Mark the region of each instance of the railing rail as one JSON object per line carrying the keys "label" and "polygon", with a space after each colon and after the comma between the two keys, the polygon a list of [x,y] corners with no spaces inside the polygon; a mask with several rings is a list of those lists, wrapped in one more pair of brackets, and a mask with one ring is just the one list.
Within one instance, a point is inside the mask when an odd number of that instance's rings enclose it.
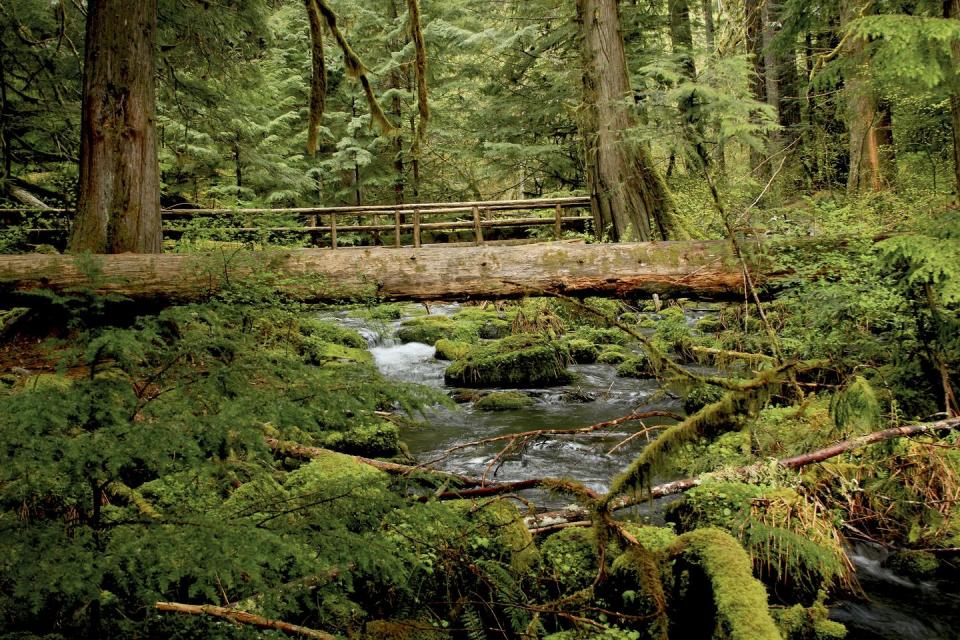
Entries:
{"label": "railing rail", "polygon": [[[401,246],[403,232],[410,232],[413,247],[421,246],[424,231],[448,230],[453,231],[473,229],[474,245],[485,243],[484,231],[498,228],[553,226],[553,237],[560,239],[564,227],[593,219],[588,215],[564,215],[566,210],[590,208],[590,197],[564,197],[517,200],[478,201],[356,206],[275,208],[210,208],[206,209],[164,208],[161,213],[163,220],[173,223],[194,218],[212,217],[233,218],[240,224],[206,229],[236,232],[267,232],[308,234],[315,246],[338,247],[338,233],[373,233],[377,239],[380,233],[393,231],[392,246]],[[50,228],[25,229],[33,237],[46,237],[66,234],[65,216],[73,211],[69,209],[0,208],[0,227],[8,226],[27,214],[33,213],[57,216],[61,226]],[[303,226],[254,226],[257,218],[269,216],[291,216],[305,220]],[[553,215],[546,217],[503,217],[508,212],[551,210]],[[177,226],[164,226],[164,237],[173,238],[181,237],[190,230]],[[450,220],[424,221],[438,216],[453,216]],[[355,224],[343,224],[350,217],[356,218]],[[456,214],[470,214],[462,219]],[[389,223],[380,222],[385,217]]]}

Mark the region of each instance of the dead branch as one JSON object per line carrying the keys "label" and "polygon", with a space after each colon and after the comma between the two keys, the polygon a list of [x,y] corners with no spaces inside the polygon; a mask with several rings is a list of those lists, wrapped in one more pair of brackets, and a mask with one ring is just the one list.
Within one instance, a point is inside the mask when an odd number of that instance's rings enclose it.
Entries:
{"label": "dead branch", "polygon": [[192,615],[207,615],[261,628],[277,630],[292,636],[301,636],[323,640],[336,640],[335,636],[324,632],[277,620],[273,620],[243,611],[211,605],[194,605],[171,602],[157,602],[155,606],[158,611],[180,613]]}

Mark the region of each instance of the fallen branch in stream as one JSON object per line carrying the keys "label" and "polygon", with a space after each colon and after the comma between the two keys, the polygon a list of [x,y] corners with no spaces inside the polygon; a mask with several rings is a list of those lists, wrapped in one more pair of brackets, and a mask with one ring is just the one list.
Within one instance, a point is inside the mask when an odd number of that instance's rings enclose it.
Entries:
{"label": "fallen branch in stream", "polygon": [[643,433],[648,433],[651,429],[642,424],[642,420],[654,417],[664,417],[679,421],[684,417],[673,412],[660,410],[650,411],[636,411],[630,414],[584,427],[559,429],[543,429],[496,436],[468,442],[456,445],[445,450],[433,459],[420,463],[417,467],[429,468],[433,465],[446,459],[455,452],[465,449],[506,441],[507,443],[493,458],[486,468],[481,479],[481,484],[486,484],[486,479],[490,471],[511,451],[522,449],[527,443],[538,438],[546,436],[569,435],[582,435],[631,422],[640,422],[643,427]]}
{"label": "fallen branch in stream", "polygon": [[[950,418],[934,422],[892,428],[841,441],[833,445],[806,454],[778,460],[777,464],[784,469],[797,469],[829,459],[850,451],[888,440],[904,437],[913,437],[943,431],[960,429],[960,418]],[[543,513],[525,519],[528,528],[534,531],[543,529],[552,531],[565,526],[583,526],[582,521],[589,520],[589,513],[585,508],[569,507],[563,510]],[[641,498],[625,496],[610,503],[610,510],[619,510],[633,506],[645,500],[661,498],[682,493],[702,484],[705,476],[698,476],[664,483],[651,487],[648,494]],[[738,468],[734,471],[735,475],[746,476],[764,464],[763,462]]]}
{"label": "fallen branch in stream", "polygon": [[172,602],[156,602],[155,607],[158,611],[179,613],[193,615],[206,615],[229,620],[238,623],[265,629],[277,630],[292,636],[300,636],[322,640],[336,640],[335,636],[324,632],[277,620],[265,618],[248,612],[212,605],[194,605]]}

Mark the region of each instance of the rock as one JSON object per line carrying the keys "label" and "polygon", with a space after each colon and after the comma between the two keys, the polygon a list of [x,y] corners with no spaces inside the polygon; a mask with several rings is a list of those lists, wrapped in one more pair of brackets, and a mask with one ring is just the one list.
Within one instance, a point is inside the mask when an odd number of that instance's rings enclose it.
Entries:
{"label": "rock", "polygon": [[601,351],[597,358],[597,362],[610,365],[618,365],[627,360],[630,356],[617,346],[610,346]]}
{"label": "rock", "polygon": [[484,411],[495,411],[518,410],[529,406],[534,403],[533,399],[521,392],[517,391],[506,391],[502,392],[493,392],[486,395],[477,400],[474,405],[476,409]]}
{"label": "rock", "polygon": [[576,338],[566,341],[567,348],[569,349],[572,360],[579,364],[591,364],[595,362],[600,354],[600,348],[596,345],[586,340]]}
{"label": "rock", "polygon": [[647,379],[656,377],[656,373],[652,364],[646,356],[641,354],[629,358],[621,363],[617,368],[617,375],[621,377],[625,377],[641,379]]}
{"label": "rock", "polygon": [[464,357],[469,353],[471,346],[469,343],[451,340],[444,338],[436,342],[435,358],[438,360],[455,361]]}
{"label": "rock", "polygon": [[543,385],[549,386],[570,382],[574,377],[565,369],[571,357],[565,344],[534,334],[520,334],[472,348],[466,357],[455,362],[444,371],[446,384],[477,388],[499,386],[516,388]]}

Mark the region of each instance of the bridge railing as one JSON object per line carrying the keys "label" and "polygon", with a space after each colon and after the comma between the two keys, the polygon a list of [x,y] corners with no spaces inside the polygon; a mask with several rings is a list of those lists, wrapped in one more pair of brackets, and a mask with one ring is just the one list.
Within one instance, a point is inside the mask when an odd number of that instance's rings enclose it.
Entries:
{"label": "bridge railing", "polygon": [[[214,226],[203,226],[203,231],[218,231],[236,233],[307,234],[313,246],[338,247],[338,235],[348,233],[370,234],[373,241],[388,246],[404,246],[407,236],[412,247],[422,246],[425,235],[430,238],[437,232],[468,232],[473,244],[483,244],[488,231],[499,228],[519,228],[552,227],[552,236],[559,239],[565,228],[584,228],[590,219],[590,197],[539,198],[538,199],[328,207],[274,208],[207,208],[170,208],[162,210],[164,238],[177,239],[193,230],[182,222],[215,217]],[[65,237],[72,209],[0,209],[0,228],[22,223],[29,214],[41,215],[47,227],[23,229],[31,239]],[[303,223],[298,226],[272,226],[269,221],[258,224],[260,218],[292,217]],[[541,215],[516,217],[519,212],[540,212]]]}

